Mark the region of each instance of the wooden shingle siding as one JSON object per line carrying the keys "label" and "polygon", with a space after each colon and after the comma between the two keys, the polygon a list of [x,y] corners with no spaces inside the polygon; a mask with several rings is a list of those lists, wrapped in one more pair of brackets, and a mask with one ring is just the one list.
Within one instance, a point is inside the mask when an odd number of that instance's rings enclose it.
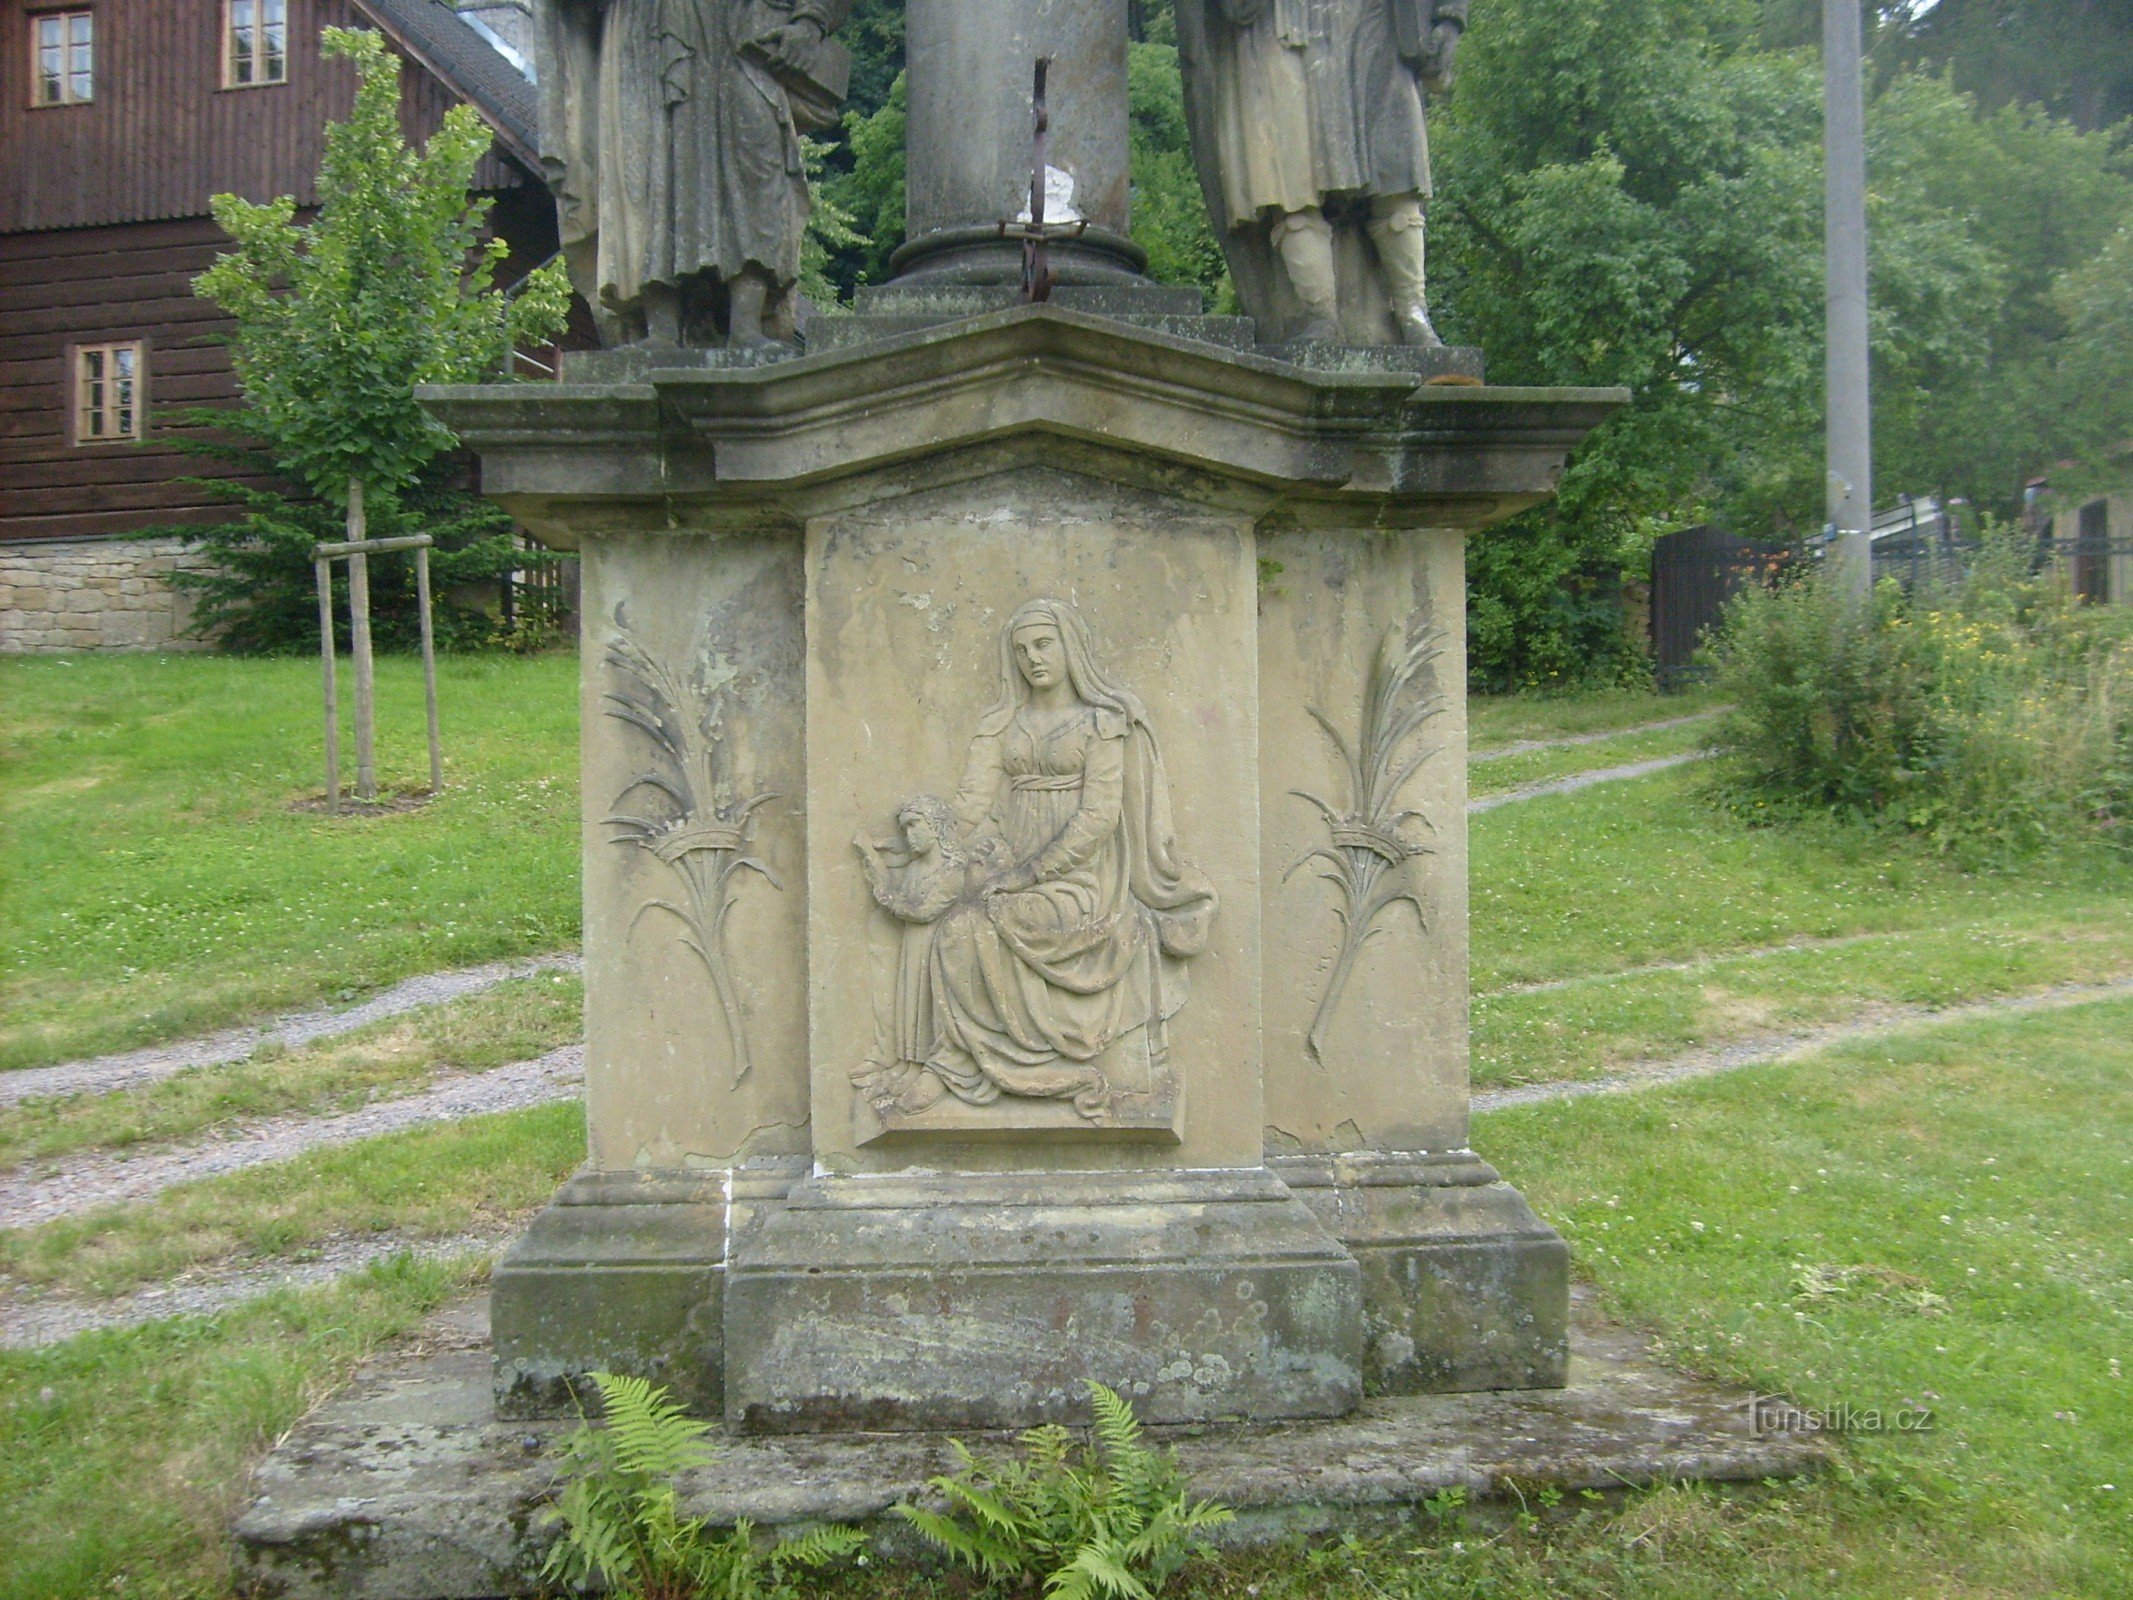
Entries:
{"label": "wooden shingle siding", "polygon": [[[222,0],[94,0],[96,55],[94,100],[84,105],[32,107],[29,0],[0,1],[0,233],[200,216],[211,193],[233,192],[258,201],[289,193],[311,206],[326,120],[345,116],[353,99],[353,66],[319,59],[319,35],[326,26],[371,26],[348,0],[291,0],[287,83],[223,89]],[[403,124],[417,140],[435,130],[456,97],[437,79],[410,61],[403,68]],[[496,190],[528,181],[518,167],[492,150],[477,176],[476,187]]]}

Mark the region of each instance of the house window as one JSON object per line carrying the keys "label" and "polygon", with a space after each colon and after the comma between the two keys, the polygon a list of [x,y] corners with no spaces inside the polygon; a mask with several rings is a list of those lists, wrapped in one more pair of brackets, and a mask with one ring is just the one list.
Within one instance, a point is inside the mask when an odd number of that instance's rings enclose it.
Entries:
{"label": "house window", "polygon": [[235,87],[281,83],[286,81],[287,0],[225,0],[225,85]]}
{"label": "house window", "polygon": [[93,94],[93,35],[92,12],[84,11],[38,13],[30,16],[35,106],[46,107],[90,102]]}
{"label": "house window", "polygon": [[124,441],[141,438],[146,376],[142,345],[138,342],[77,346],[75,353],[74,431],[76,444]]}

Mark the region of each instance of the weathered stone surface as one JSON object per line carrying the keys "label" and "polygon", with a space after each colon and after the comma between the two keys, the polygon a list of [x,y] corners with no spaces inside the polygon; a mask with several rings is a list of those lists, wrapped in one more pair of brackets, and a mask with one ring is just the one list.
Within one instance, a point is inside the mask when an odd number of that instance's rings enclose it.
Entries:
{"label": "weathered stone surface", "polygon": [[1489,1165],[1467,1152],[1442,1157],[1351,1155],[1332,1158],[1272,1157],[1269,1165],[1357,1260],[1363,1274],[1365,1388],[1374,1395],[1558,1387],[1568,1371],[1569,1247]]}
{"label": "weathered stone surface", "polygon": [[[1145,265],[1145,255],[1131,244],[1125,8],[1117,4],[1062,5],[1050,0],[912,0],[906,11],[904,45],[908,78],[906,242],[892,261],[902,274],[996,282],[1020,280],[1020,246],[1000,236],[999,224],[1019,216],[1028,206],[1033,164],[1032,117],[1033,67],[1038,56],[1050,58],[1046,96],[1052,117],[1046,161],[1072,181],[1072,209],[1090,225],[1081,238],[1053,246],[1053,269],[1066,281],[1125,276]],[[1048,220],[1068,220],[1047,200]]]}
{"label": "weathered stone surface", "polygon": [[754,369],[657,374],[642,384],[423,389],[424,401],[483,458],[485,488],[542,538],[564,549],[607,533],[698,525],[766,532],[882,496],[878,474],[893,470],[903,491],[981,476],[1030,460],[1125,484],[1188,492],[1251,513],[1262,526],[1477,529],[1549,495],[1571,448],[1627,399],[1624,390],[1437,386],[1406,372],[1317,370],[1235,352],[1044,304],[997,311],[873,346],[834,350]]}
{"label": "weathered stone surface", "polygon": [[1164,1422],[1341,1415],[1360,1397],[1358,1270],[1299,1203],[1263,1171],[1233,1173],[941,1175],[811,1179],[739,1241],[727,1280],[727,1418],[749,1429],[786,1432],[845,1428],[1008,1427],[1086,1414],[1082,1379],[1095,1378],[1130,1396],[1146,1419]]}
{"label": "weathered stone surface", "polygon": [[567,1185],[506,1252],[491,1277],[491,1309],[497,1415],[506,1417],[569,1416],[583,1395],[587,1373],[606,1369],[660,1382],[690,1408],[715,1414],[722,1403],[722,1298],[726,1229],[723,1174],[609,1174],[585,1174]]}
{"label": "weathered stone surface", "polygon": [[0,551],[0,655],[83,650],[166,650],[203,648],[202,642],[181,637],[192,616],[192,599],[167,581],[172,571],[200,566],[203,558],[176,538],[44,541]]}
{"label": "weathered stone surface", "polygon": [[[1575,1331],[1565,1389],[1373,1399],[1343,1420],[1156,1431],[1177,1452],[1195,1493],[1222,1499],[1241,1513],[1227,1537],[1243,1542],[1400,1517],[1447,1487],[1482,1496],[1549,1486],[1610,1491],[1682,1479],[1752,1482],[1811,1471],[1826,1455],[1811,1436],[1752,1433],[1746,1397],[1682,1377],[1652,1363],[1637,1337],[1584,1316]],[[494,1421],[479,1301],[437,1319],[413,1354],[388,1355],[296,1427],[259,1469],[235,1538],[235,1578],[242,1591],[283,1600],[456,1600],[536,1593],[534,1577],[551,1533],[535,1521],[557,1484],[550,1455],[569,1424]],[[726,1436],[712,1466],[686,1483],[686,1510],[723,1526],[742,1516],[773,1530],[838,1520],[866,1526],[887,1554],[915,1554],[903,1525],[885,1514],[896,1501],[923,1497],[926,1477],[954,1468],[946,1436],[936,1433]],[[1007,1448],[1006,1439],[971,1436],[973,1445]]]}
{"label": "weathered stone surface", "polygon": [[[1249,524],[1233,512],[1031,465],[919,494],[893,495],[811,523],[808,544],[808,958],[811,972],[812,1134],[817,1164],[830,1171],[889,1171],[904,1168],[1234,1168],[1260,1159],[1256,805],[1252,643],[1255,585]],[[876,907],[852,839],[888,829],[907,796],[957,794],[986,739],[979,727],[1015,685],[1003,681],[1003,629],[1021,603],[1055,595],[1092,629],[1100,668],[1146,710],[1147,724],[1119,741],[1160,762],[1147,781],[1162,788],[1179,857],[1218,900],[1199,953],[1162,964],[1173,1015],[1119,1015],[1119,1040],[1095,1062],[1114,1088],[1114,1104],[1091,1116],[1067,1100],[1010,1092],[959,1117],[870,1119],[853,1075],[883,1057],[897,961],[913,932]],[[1049,985],[1013,1029],[1026,1039],[1050,1026],[1041,1014],[1076,1004]],[[1005,806],[1015,782],[993,773]],[[1035,969],[1012,958],[1018,982]]]}
{"label": "weathered stone surface", "polygon": [[[584,857],[588,1129],[595,1170],[705,1168],[807,1152],[805,885],[806,794],[800,544],[789,537],[700,533],[685,523],[669,532],[588,540],[582,562],[581,749]],[[671,695],[675,703],[665,719],[642,709]],[[618,818],[650,818],[651,833]]]}
{"label": "weathered stone surface", "polygon": [[[952,284],[883,296],[884,317],[965,314],[872,344],[761,365],[630,366],[630,381],[432,391],[429,401],[482,455],[485,485],[545,539],[586,550],[588,1111],[595,1172],[808,1162],[814,1176],[746,1219],[727,1209],[720,1285],[704,1210],[670,1260],[659,1229],[600,1260],[559,1205],[522,1261],[504,1391],[548,1396],[610,1350],[645,1359],[598,1311],[672,1324],[700,1292],[682,1363],[708,1361],[702,1318],[720,1322],[725,1376],[689,1392],[754,1428],[1024,1425],[1072,1407],[1081,1375],[1126,1387],[1160,1420],[1333,1415],[1377,1386],[1553,1381],[1561,1375],[1562,1247],[1506,1186],[1353,1177],[1376,1162],[1466,1153],[1463,746],[1455,713],[1434,756],[1417,740],[1419,699],[1461,681],[1460,536],[1545,496],[1571,447],[1622,395],[1435,386],[1411,363],[1298,366],[1054,304],[983,309],[989,291]],[[1265,1169],[1267,1151],[1346,1163],[1306,1204]],[[545,1293],[548,1270],[661,1286],[655,1295]],[[1365,795],[1342,747],[1387,776]],[[1337,897],[1297,863],[1347,872]]]}

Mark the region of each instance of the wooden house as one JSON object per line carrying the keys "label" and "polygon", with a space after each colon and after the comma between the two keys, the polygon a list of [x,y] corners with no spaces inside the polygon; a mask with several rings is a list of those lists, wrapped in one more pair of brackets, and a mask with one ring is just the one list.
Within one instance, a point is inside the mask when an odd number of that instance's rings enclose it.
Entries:
{"label": "wooden house", "polygon": [[228,510],[179,480],[214,469],[168,446],[157,417],[170,408],[230,401],[236,394],[218,312],[191,294],[190,282],[229,242],[210,218],[210,196],[229,191],[257,201],[288,194],[312,206],[326,121],[348,114],[356,81],[352,63],[321,59],[319,36],[329,26],[378,28],[403,60],[403,118],[410,138],[426,138],[454,103],[471,103],[497,135],[475,181],[496,200],[490,223],[513,247],[506,279],[541,262],[555,250],[554,211],[536,164],[535,90],[499,33],[440,0],[0,0],[0,651],[164,646],[183,619],[164,576],[183,555],[179,541],[129,538],[143,528],[226,519]]}

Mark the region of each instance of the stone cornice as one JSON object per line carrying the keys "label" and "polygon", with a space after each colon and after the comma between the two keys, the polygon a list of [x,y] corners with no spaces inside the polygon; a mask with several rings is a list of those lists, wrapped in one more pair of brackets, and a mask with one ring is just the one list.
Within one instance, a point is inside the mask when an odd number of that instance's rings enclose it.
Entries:
{"label": "stone cornice", "polygon": [[1549,495],[1570,450],[1629,399],[1625,390],[1429,385],[1404,372],[1311,369],[1040,304],[977,316],[855,347],[765,365],[651,370],[640,382],[423,388],[421,398],[484,462],[484,487],[540,530],[567,501],[607,503],[623,526],[795,523],[854,497],[881,498],[883,476],[914,475],[913,487],[996,469],[1038,447],[1056,466],[1244,502],[1264,513],[1346,525],[1483,527]]}

